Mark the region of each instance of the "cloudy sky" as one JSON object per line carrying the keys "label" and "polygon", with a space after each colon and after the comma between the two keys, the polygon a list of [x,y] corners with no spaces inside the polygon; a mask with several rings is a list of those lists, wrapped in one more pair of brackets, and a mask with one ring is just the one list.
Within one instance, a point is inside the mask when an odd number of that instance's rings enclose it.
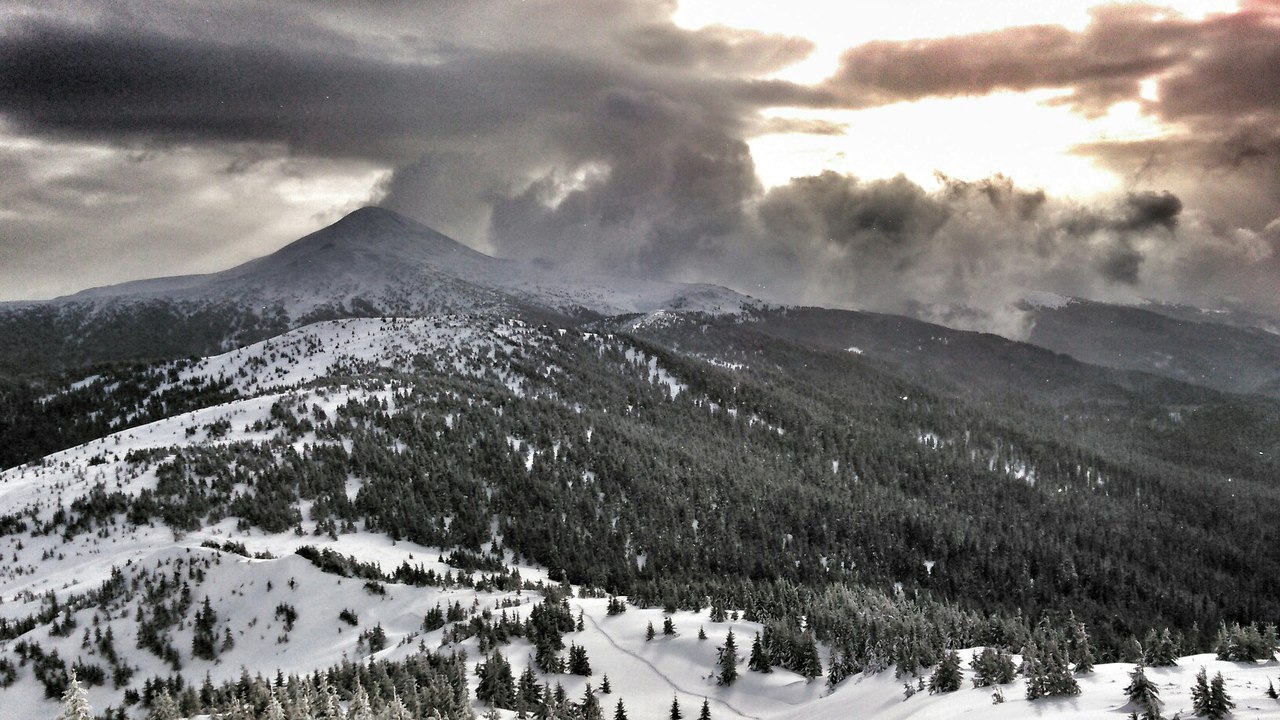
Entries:
{"label": "cloudy sky", "polygon": [[1280,1],[1175,0],[1166,5],[1058,0],[904,0],[897,3],[711,0],[435,0],[346,4],[115,0],[109,3],[0,1],[0,299],[44,298],[126,279],[217,270],[259,256],[368,203],[396,209],[491,254],[636,275],[719,282],[766,298],[954,317],[954,307],[974,308],[978,326],[1000,329],[1010,304],[1032,289],[1125,302],[1139,298],[1280,310]]}

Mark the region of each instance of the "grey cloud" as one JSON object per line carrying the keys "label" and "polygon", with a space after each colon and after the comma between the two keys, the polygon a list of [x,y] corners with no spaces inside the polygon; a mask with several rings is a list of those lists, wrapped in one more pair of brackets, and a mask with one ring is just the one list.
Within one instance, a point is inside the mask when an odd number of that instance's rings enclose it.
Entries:
{"label": "grey cloud", "polygon": [[[786,300],[915,312],[938,320],[1017,334],[1023,318],[1009,309],[1030,289],[1107,299],[1149,296],[1196,303],[1231,294],[1256,306],[1275,307],[1276,239],[1253,231],[1280,216],[1280,178],[1271,91],[1230,76],[1228,59],[1238,56],[1260,78],[1269,77],[1269,31],[1254,15],[1194,22],[1133,8],[1104,10],[1082,34],[1048,26],[918,43],[879,43],[852,49],[834,79],[812,88],[764,76],[810,52],[807,41],[720,28],[691,32],[673,26],[669,1],[392,2],[369,6],[297,3],[189,5],[121,0],[112,13],[69,5],[44,5],[0,23],[0,130],[36,141],[48,163],[104,154],[111,161],[77,166],[63,181],[43,181],[21,161],[0,190],[0,255],[5,271],[49,278],[71,266],[87,274],[111,255],[115,281],[164,265],[166,272],[222,267],[296,236],[301,211],[263,189],[313,172],[387,174],[377,191],[382,202],[490,252],[595,270],[717,281]],[[1160,100],[1146,111],[1184,121],[1195,136],[1079,148],[1115,168],[1141,165],[1146,176],[1115,201],[1083,208],[1001,177],[965,181],[946,177],[935,191],[903,179],[863,180],[827,172],[765,191],[759,184],[746,139],[764,132],[840,133],[845,128],[824,121],[761,117],[762,108],[861,106],[929,96],[1066,86],[1078,110],[1096,114],[1118,99],[1137,99],[1140,80],[1164,72]],[[199,202],[209,193],[225,193],[238,212]],[[367,197],[334,200],[329,216]],[[1253,124],[1214,110],[1218,106],[1249,114]],[[1216,180],[1195,187],[1188,166]],[[1238,207],[1242,221],[1227,224],[1221,211]],[[15,159],[0,142],[0,163]]]}
{"label": "grey cloud", "polygon": [[713,26],[692,31],[682,30],[666,23],[654,23],[638,29],[622,40],[636,58],[647,64],[694,68],[716,72],[727,72],[734,75],[749,74],[767,74],[799,62],[813,52],[813,42],[802,38],[768,34],[719,26]]}
{"label": "grey cloud", "polygon": [[1028,317],[1019,304],[1028,291],[1043,291],[1121,302],[1150,298],[1215,306],[1227,301],[1275,314],[1280,308],[1273,290],[1277,268],[1277,240],[1270,235],[1212,226],[1198,214],[1185,217],[1181,200],[1171,192],[1128,192],[1110,202],[1083,206],[1018,186],[1003,175],[970,182],[940,175],[940,188],[930,192],[902,178],[866,181],[829,172],[768,190],[752,207],[753,219],[742,229],[743,245],[755,261],[746,267],[769,267],[752,278],[780,295],[812,302],[909,313],[947,324],[1019,336],[1028,330]]}

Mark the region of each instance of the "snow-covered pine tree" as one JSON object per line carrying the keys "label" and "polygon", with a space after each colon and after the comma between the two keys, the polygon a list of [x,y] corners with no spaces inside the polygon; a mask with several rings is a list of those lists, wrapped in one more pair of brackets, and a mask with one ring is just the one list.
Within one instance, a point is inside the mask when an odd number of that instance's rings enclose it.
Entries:
{"label": "snow-covered pine tree", "polygon": [[753,642],[749,660],[749,669],[761,673],[772,673],[772,664],[768,652],[763,647],[760,634],[757,631]]}
{"label": "snow-covered pine tree", "polygon": [[810,633],[806,632],[798,648],[799,652],[798,665],[800,674],[809,680],[823,676],[822,665],[814,636]]}
{"label": "snow-covered pine tree", "polygon": [[730,686],[736,682],[738,675],[737,665],[738,661],[736,640],[731,628],[726,637],[724,645],[719,648],[717,664],[719,668],[717,675],[717,682],[721,685]]}
{"label": "snow-covered pine tree", "polygon": [[519,678],[517,690],[517,706],[526,710],[532,709],[541,703],[543,697],[542,690],[532,666],[532,657]]}
{"label": "snow-covered pine tree", "polygon": [[58,720],[93,720],[94,715],[85,691],[79,682],[74,668],[70,673],[67,686],[61,698],[61,710]]}
{"label": "snow-covered pine tree", "polygon": [[[263,720],[287,720],[285,710],[276,691],[272,691],[263,715]],[[371,714],[369,720],[373,720]]]}
{"label": "snow-covered pine tree", "polygon": [[1024,672],[1027,676],[1027,688],[1026,695],[1029,700],[1050,696],[1067,696],[1078,695],[1080,691],[1079,686],[1072,674],[1063,640],[1062,634],[1045,619],[1039,623],[1033,635],[1033,641],[1029,643],[1024,653],[1027,658],[1024,662]]}
{"label": "snow-covered pine tree", "polygon": [[1202,667],[1198,673],[1191,689],[1191,696],[1194,713],[1198,716],[1209,718],[1209,720],[1220,720],[1228,715],[1235,705],[1226,692],[1223,678],[1220,672],[1216,674],[1211,684],[1207,679],[1206,669]]}
{"label": "snow-covered pine tree", "polygon": [[598,699],[589,683],[585,686],[584,696],[579,708],[583,720],[603,720],[603,713]]}
{"label": "snow-covered pine tree", "polygon": [[364,687],[357,678],[356,686],[346,712],[346,720],[374,720],[373,712],[370,699]]}
{"label": "snow-covered pine tree", "polygon": [[477,699],[495,708],[512,709],[516,708],[516,690],[510,664],[500,652],[496,650],[476,666],[475,674],[480,678],[476,690]]}
{"label": "snow-covered pine tree", "polygon": [[931,694],[953,692],[959,689],[962,681],[961,662],[957,652],[952,650],[941,661],[930,678],[928,687]]}
{"label": "snow-covered pine tree", "polygon": [[176,702],[167,689],[162,689],[155,697],[152,702],[151,711],[147,716],[147,720],[179,720],[180,716],[179,709]]}
{"label": "snow-covered pine tree", "polygon": [[1130,682],[1125,690],[1126,698],[1142,711],[1142,720],[1161,720],[1160,710],[1159,689],[1146,677],[1143,665],[1137,665],[1130,675]]}
{"label": "snow-covered pine tree", "polygon": [[1210,685],[1210,702],[1209,707],[1210,713],[1206,715],[1211,720],[1219,720],[1229,715],[1236,705],[1225,691],[1225,683],[1222,675],[1219,671],[1215,676]]}
{"label": "snow-covered pine tree", "polygon": [[1013,681],[1017,673],[1017,669],[1009,652],[996,648],[984,648],[981,653],[975,652],[971,658],[971,665],[974,671],[972,682],[975,687],[982,687],[1005,684]]}
{"label": "snow-covered pine tree", "polygon": [[571,674],[582,676],[590,676],[592,671],[587,652],[585,648],[571,643],[569,650],[568,669]]}

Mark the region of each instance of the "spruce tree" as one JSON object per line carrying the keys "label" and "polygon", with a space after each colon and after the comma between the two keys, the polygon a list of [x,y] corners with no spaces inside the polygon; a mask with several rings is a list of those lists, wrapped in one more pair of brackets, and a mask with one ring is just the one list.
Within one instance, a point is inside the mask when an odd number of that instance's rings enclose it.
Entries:
{"label": "spruce tree", "polygon": [[74,669],[70,672],[68,684],[61,698],[61,710],[58,720],[93,720],[94,716],[85,691],[78,679]]}
{"label": "spruce tree", "polygon": [[1160,720],[1159,704],[1159,689],[1145,675],[1143,665],[1137,665],[1130,675],[1130,682],[1125,691],[1127,699],[1142,711],[1142,720]]}
{"label": "spruce tree", "polygon": [[518,684],[518,705],[526,709],[532,709],[542,701],[542,692],[536,675],[530,662],[521,673]]}
{"label": "spruce tree", "polygon": [[698,720],[711,720],[711,713],[708,700],[705,697],[701,708]]}
{"label": "spruce tree", "polygon": [[476,689],[476,698],[496,708],[516,709],[516,690],[510,664],[500,652],[494,651],[485,661],[477,665],[475,672],[480,679]]}
{"label": "spruce tree", "polygon": [[737,662],[738,664],[736,640],[731,628],[726,637],[724,645],[718,649],[718,661],[719,671],[717,675],[717,681],[719,685],[731,686],[738,678]]}
{"label": "spruce tree", "polygon": [[571,674],[582,676],[590,676],[592,671],[586,649],[583,647],[571,643],[569,651],[569,656],[568,669]]}
{"label": "spruce tree", "polygon": [[673,696],[673,700],[670,709],[669,720],[682,720],[683,716],[678,701],[678,696]]}
{"label": "spruce tree", "polygon": [[984,687],[1004,684],[1012,682],[1016,676],[1017,670],[1009,653],[995,648],[984,648],[981,653],[976,652],[972,655],[971,663],[974,673],[972,680],[974,687]]}
{"label": "spruce tree", "polygon": [[1209,718],[1209,720],[1220,720],[1228,715],[1235,705],[1226,692],[1223,678],[1220,672],[1216,674],[1212,682],[1208,682],[1205,670],[1202,666],[1191,689],[1191,695],[1194,713],[1198,716]]}
{"label": "spruce tree", "polygon": [[806,632],[801,639],[797,648],[798,653],[797,664],[798,670],[801,675],[810,680],[823,675],[822,665],[815,640],[812,634]]}
{"label": "spruce tree", "polygon": [[170,694],[167,689],[162,689],[159,693],[153,700],[150,713],[147,716],[147,720],[179,720],[180,716],[180,712],[176,702]]}
{"label": "spruce tree", "polygon": [[671,636],[676,634],[673,621],[670,616],[665,616],[663,623],[663,634],[666,635]]}
{"label": "spruce tree", "polygon": [[1029,700],[1050,696],[1071,696],[1080,694],[1079,686],[1072,674],[1063,644],[1063,639],[1060,632],[1049,625],[1047,619],[1042,621],[1036,629],[1032,641],[1024,653],[1024,672],[1027,676],[1027,686],[1026,695]]}
{"label": "spruce tree", "polygon": [[772,673],[772,664],[768,652],[763,647],[760,634],[757,631],[752,646],[749,661],[749,669],[761,673]]}
{"label": "spruce tree", "polygon": [[586,684],[583,700],[580,706],[580,710],[583,720],[603,720],[603,716],[599,701],[590,684]]}
{"label": "spruce tree", "polygon": [[959,689],[962,680],[960,659],[957,652],[952,649],[939,664],[929,681],[929,690],[930,694],[954,692]]}
{"label": "spruce tree", "polygon": [[1230,714],[1231,710],[1235,708],[1235,704],[1226,693],[1224,679],[1220,672],[1215,675],[1210,687],[1210,701],[1208,717],[1212,720],[1219,720]]}
{"label": "spruce tree", "polygon": [[625,707],[622,699],[619,699],[616,706],[613,720],[629,720],[625,710]]}
{"label": "spruce tree", "polygon": [[656,635],[655,630],[651,621],[647,625],[645,636],[645,641],[652,641]]}

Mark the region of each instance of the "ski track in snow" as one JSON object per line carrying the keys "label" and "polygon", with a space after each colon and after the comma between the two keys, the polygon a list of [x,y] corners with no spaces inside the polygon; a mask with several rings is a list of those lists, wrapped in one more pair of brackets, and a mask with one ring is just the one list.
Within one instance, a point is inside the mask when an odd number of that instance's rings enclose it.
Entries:
{"label": "ski track in snow", "polygon": [[614,649],[630,657],[646,666],[655,674],[668,684],[676,692],[693,697],[701,696],[710,702],[712,701],[723,706],[740,717],[747,718],[751,720],[764,720],[762,717],[746,713],[725,700],[717,698],[711,698],[680,686],[669,676],[647,659],[617,643],[611,634],[601,627],[594,617],[584,613],[583,617],[590,622],[592,626]]}

